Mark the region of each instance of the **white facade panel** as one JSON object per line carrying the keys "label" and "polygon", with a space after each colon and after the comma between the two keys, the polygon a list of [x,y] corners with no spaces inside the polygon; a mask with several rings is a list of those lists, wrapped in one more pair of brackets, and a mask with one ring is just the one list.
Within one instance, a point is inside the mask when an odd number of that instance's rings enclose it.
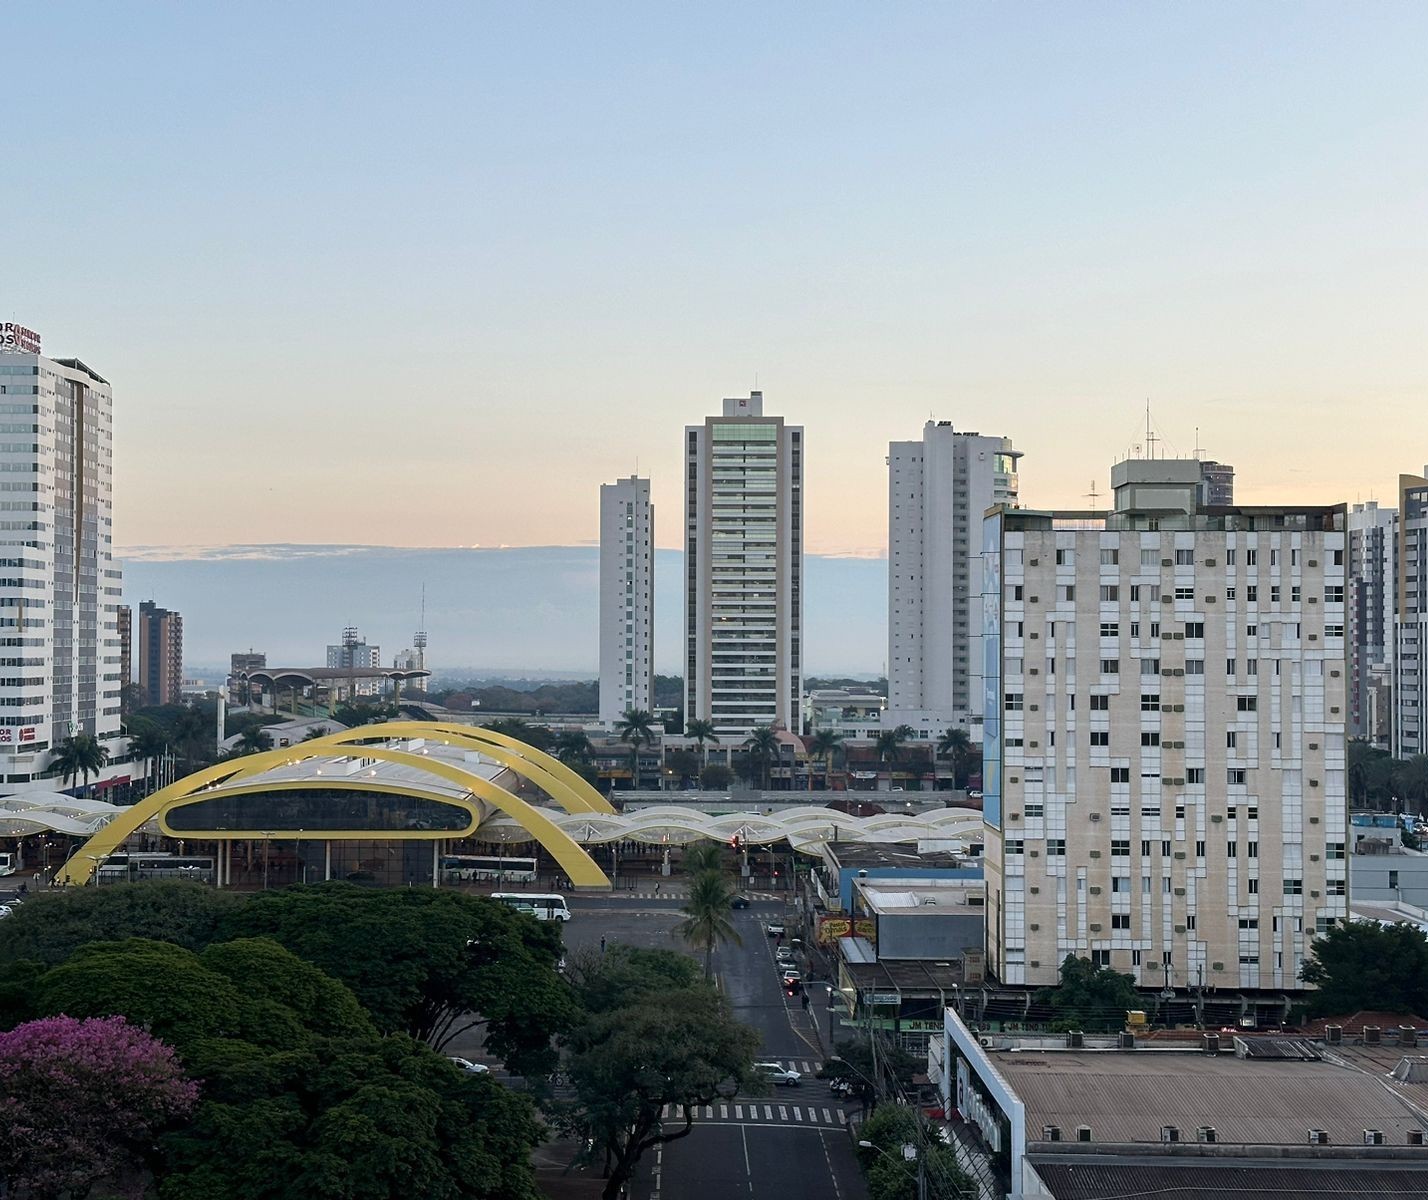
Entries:
{"label": "white facade panel", "polygon": [[649,480],[634,476],[600,487],[600,721],[612,728],[628,710],[653,712],[654,517]]}

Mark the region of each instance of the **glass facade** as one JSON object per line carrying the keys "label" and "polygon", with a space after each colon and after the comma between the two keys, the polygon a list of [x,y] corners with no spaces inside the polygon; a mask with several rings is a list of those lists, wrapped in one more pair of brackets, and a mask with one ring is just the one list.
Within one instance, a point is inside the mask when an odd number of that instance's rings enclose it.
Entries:
{"label": "glass facade", "polygon": [[168,810],[164,821],[174,832],[231,831],[316,831],[361,830],[375,833],[425,830],[456,834],[464,833],[475,824],[475,816],[461,807],[432,799],[389,793],[330,788],[308,788],[252,794],[216,795]]}

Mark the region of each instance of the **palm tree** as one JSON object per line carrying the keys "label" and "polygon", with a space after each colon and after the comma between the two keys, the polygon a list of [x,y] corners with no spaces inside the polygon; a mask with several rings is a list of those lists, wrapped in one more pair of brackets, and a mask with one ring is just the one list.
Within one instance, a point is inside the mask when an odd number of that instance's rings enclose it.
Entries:
{"label": "palm tree", "polygon": [[884,730],[878,734],[875,745],[880,761],[889,764],[890,782],[896,770],[902,744],[914,735],[914,730],[904,723],[891,730]]}
{"label": "palm tree", "polygon": [[971,747],[971,740],[967,731],[959,727],[950,727],[940,737],[936,747],[936,756],[948,759],[952,767],[954,788],[960,787],[963,776],[963,772]]}
{"label": "palm tree", "polygon": [[75,778],[81,780],[81,787],[87,786],[90,776],[98,774],[108,762],[108,751],[91,735],[82,733],[65,738],[56,749],[52,766],[60,770],[63,781],[67,787]]}
{"label": "palm tree", "polygon": [[[843,740],[842,735],[831,729],[820,729],[815,732],[811,745],[812,756],[816,759],[823,759],[825,766],[825,785],[831,772],[834,757],[841,747]],[[809,790],[812,790],[812,774],[810,770]]]}
{"label": "palm tree", "polygon": [[144,780],[146,785],[152,784],[156,764],[168,748],[168,739],[162,728],[154,721],[140,717],[129,719],[127,732],[130,754],[144,761]]}
{"label": "palm tree", "polygon": [[588,762],[592,751],[590,740],[584,731],[564,731],[557,736],[554,749],[557,758],[566,764]]}
{"label": "palm tree", "polygon": [[235,747],[242,756],[272,749],[273,745],[272,737],[259,726],[250,725],[241,732]]}
{"label": "palm tree", "polygon": [[754,729],[743,745],[760,766],[763,791],[769,789],[770,759],[779,753],[780,743],[776,731],[770,726],[761,726]]}
{"label": "palm tree", "polygon": [[620,740],[630,743],[632,768],[631,789],[637,791],[639,778],[639,751],[642,744],[653,745],[656,739],[653,728],[655,719],[648,710],[631,709],[626,711],[616,727]]}
{"label": "palm tree", "polygon": [[326,726],[319,725],[309,729],[302,740],[305,741],[315,740],[319,738],[327,736],[329,731]]}
{"label": "palm tree", "polygon": [[683,853],[682,860],[686,873],[693,879],[712,873],[722,877],[724,862],[722,846],[715,842],[707,840],[701,840],[686,847]]}
{"label": "palm tree", "polygon": [[193,708],[187,708],[177,716],[172,727],[172,739],[186,763],[191,764],[207,755],[203,748],[212,730],[212,725],[203,715]]}
{"label": "palm tree", "polygon": [[708,765],[706,742],[720,743],[714,723],[710,720],[702,719],[694,719],[687,722],[685,726],[685,734],[696,741],[698,745],[701,759],[701,769]]}
{"label": "palm tree", "polygon": [[730,941],[739,946],[742,942],[729,916],[734,893],[732,888],[721,875],[710,872],[695,877],[692,881],[688,905],[682,910],[687,916],[675,929],[689,945],[704,952],[706,981],[712,979],[712,954],[719,943]]}
{"label": "palm tree", "polygon": [[1393,786],[1406,811],[1410,802],[1416,805],[1416,811],[1422,813],[1428,804],[1428,755],[1419,754],[1400,762],[1392,777]]}

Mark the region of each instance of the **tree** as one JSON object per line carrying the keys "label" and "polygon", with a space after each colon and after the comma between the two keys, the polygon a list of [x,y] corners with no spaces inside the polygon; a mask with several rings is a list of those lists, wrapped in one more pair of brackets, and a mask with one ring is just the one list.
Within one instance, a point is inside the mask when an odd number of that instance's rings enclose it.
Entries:
{"label": "tree", "polygon": [[1069,954],[1062,963],[1059,984],[1055,989],[1043,989],[1037,996],[1038,1002],[1050,1005],[1055,1015],[1055,1025],[1066,1030],[1101,1031],[1118,1030],[1125,1026],[1127,1012],[1140,1004],[1133,976],[1095,965],[1088,959]]}
{"label": "tree", "polygon": [[168,749],[168,739],[163,729],[153,720],[141,717],[130,717],[126,723],[126,731],[129,741],[129,752],[144,761],[144,777],[146,785],[152,784],[157,763]]}
{"label": "tree", "polygon": [[1311,943],[1310,955],[1299,972],[1302,980],[1317,989],[1311,1000],[1311,1010],[1320,1015],[1344,1015],[1364,1010],[1421,1015],[1428,1011],[1428,939],[1414,927],[1402,924],[1385,926],[1370,922],[1352,922],[1335,926]]}
{"label": "tree", "polygon": [[720,844],[709,840],[701,840],[692,843],[685,848],[682,855],[682,865],[691,878],[710,873],[722,875],[724,864],[723,848]]}
{"label": "tree", "polygon": [[325,726],[319,725],[309,728],[302,740],[305,741],[311,741],[326,736],[331,731]]}
{"label": "tree", "polygon": [[892,729],[881,731],[876,738],[875,747],[880,760],[889,765],[890,779],[895,773],[900,757],[902,745],[915,734],[910,726],[903,724]]}
{"label": "tree", "polygon": [[518,717],[498,719],[485,723],[484,728],[522,742],[544,752],[551,750],[554,742],[554,737],[549,729],[543,726],[533,725]]}
{"label": "tree", "polygon": [[706,765],[700,773],[700,781],[701,787],[707,790],[719,791],[726,790],[732,781],[733,773],[728,767],[722,764],[715,763]]}
{"label": "tree", "polygon": [[76,779],[81,780],[81,786],[87,786],[91,776],[100,773],[108,761],[108,752],[91,734],[81,733],[67,737],[56,747],[50,769],[57,770],[66,786]]}
{"label": "tree", "polygon": [[[916,1200],[920,1196],[975,1196],[979,1192],[973,1181],[958,1167],[955,1150],[930,1130],[915,1108],[885,1104],[876,1110],[859,1129],[859,1141],[871,1142],[871,1147],[859,1147],[857,1154],[868,1179],[870,1200]],[[914,1158],[905,1157],[904,1147],[912,1146]],[[919,1192],[919,1179],[926,1189]]]}
{"label": "tree", "polygon": [[[820,729],[815,732],[810,748],[813,758],[823,760],[826,784],[831,773],[834,758],[842,746],[843,736],[833,729]],[[812,773],[810,770],[809,783],[809,790],[812,790]]]}
{"label": "tree", "polygon": [[700,758],[694,752],[675,748],[667,753],[665,759],[665,766],[672,776],[677,778],[681,781],[698,778],[701,768]]}
{"label": "tree", "polygon": [[556,738],[554,747],[556,757],[564,763],[569,764],[589,762],[592,751],[592,746],[588,736],[581,730],[561,732]]}
{"label": "tree", "polygon": [[[710,987],[698,984],[674,990],[626,992],[627,1002],[590,1016],[571,1037],[570,1076],[577,1098],[565,1118],[567,1125],[591,1138],[610,1166],[602,1198],[616,1200],[629,1180],[641,1156],[653,1146],[687,1136],[692,1129],[694,1109],[759,1085],[752,1065],[758,1034],[734,1020],[727,1001]],[[661,1113],[668,1104],[679,1114],[668,1132]]]}
{"label": "tree", "polygon": [[771,726],[755,727],[743,744],[751,758],[758,767],[762,790],[768,790],[771,760],[779,754],[780,744],[777,733]]}
{"label": "tree", "polygon": [[712,955],[717,945],[730,940],[737,945],[741,944],[741,939],[729,916],[734,893],[732,888],[721,875],[711,871],[706,871],[692,878],[689,900],[683,911],[686,918],[676,926],[676,932],[693,947],[704,951],[704,975],[706,980],[712,980]]}
{"label": "tree", "polygon": [[685,722],[685,736],[694,739],[697,743],[702,767],[707,767],[708,763],[706,743],[718,744],[720,740],[715,726],[712,720],[696,718]]}
{"label": "tree", "polygon": [[192,950],[202,949],[217,938],[220,921],[229,911],[243,903],[241,897],[193,882],[143,882],[71,890],[39,892],[14,910],[14,916],[0,923],[0,965],[30,960],[49,966],[61,964],[85,944],[139,938],[167,941]]}
{"label": "tree", "polygon": [[490,900],[439,890],[366,889],[339,882],[293,887],[257,894],[223,920],[222,937],[268,936],[349,986],[383,1033],[403,1032],[440,1050],[461,1032],[484,1025],[489,1048],[522,1073],[545,1073],[552,1063],[551,1037],[567,1028],[576,1015],[573,999],[555,968],[560,954],[559,931]]}
{"label": "tree", "polygon": [[637,790],[639,785],[639,752],[641,745],[653,745],[656,739],[654,731],[654,719],[648,711],[640,709],[628,709],[616,726],[619,739],[631,744],[631,790]]}
{"label": "tree", "polygon": [[272,737],[259,726],[249,725],[241,733],[235,747],[243,755],[247,755],[273,749]]}
{"label": "tree", "polygon": [[1391,777],[1394,789],[1406,810],[1411,805],[1416,812],[1423,813],[1428,806],[1428,754],[1420,754],[1400,762]]}
{"label": "tree", "polygon": [[123,1174],[150,1158],[155,1137],[192,1111],[199,1098],[199,1086],[185,1076],[173,1049],[120,1016],[92,1019],[57,1016],[26,1023],[0,1036],[0,1191],[7,1195],[43,1197],[84,1196],[98,1183],[117,1184]]}
{"label": "tree", "polygon": [[937,756],[948,759],[953,771],[953,788],[961,788],[964,784],[966,776],[965,769],[971,750],[971,741],[967,730],[957,727],[950,727],[940,737],[936,747]]}
{"label": "tree", "polygon": [[195,708],[190,707],[182,710],[174,720],[171,731],[171,738],[185,763],[194,769],[216,758],[216,739],[213,735],[216,725],[216,713],[208,715]]}

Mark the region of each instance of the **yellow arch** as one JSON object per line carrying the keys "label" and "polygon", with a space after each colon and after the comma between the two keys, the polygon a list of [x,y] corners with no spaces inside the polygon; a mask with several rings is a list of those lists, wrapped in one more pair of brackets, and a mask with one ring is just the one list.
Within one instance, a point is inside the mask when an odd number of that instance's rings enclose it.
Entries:
{"label": "yellow arch", "polygon": [[[304,748],[315,745],[348,746],[370,739],[421,738],[449,743],[454,739],[477,743],[474,748],[540,787],[569,812],[615,813],[614,807],[584,779],[559,760],[516,739],[482,728],[442,722],[387,722],[355,727],[298,744]],[[243,775],[254,773],[245,769]]]}
{"label": "yellow arch", "polygon": [[[119,815],[84,844],[61,868],[57,877],[67,885],[83,885],[91,879],[98,866],[143,824],[181,801],[221,782],[298,760],[330,756],[331,746],[323,746],[324,738],[294,746],[267,751],[204,768],[164,788]],[[452,764],[423,755],[376,746],[362,746],[362,756],[416,768],[453,783],[515,819],[551,853],[575,887],[610,888],[610,881],[581,846],[537,809],[492,782]],[[373,837],[372,831],[322,831],[330,841]],[[294,831],[294,836],[311,836],[311,832]],[[411,794],[422,795],[417,788]]]}

